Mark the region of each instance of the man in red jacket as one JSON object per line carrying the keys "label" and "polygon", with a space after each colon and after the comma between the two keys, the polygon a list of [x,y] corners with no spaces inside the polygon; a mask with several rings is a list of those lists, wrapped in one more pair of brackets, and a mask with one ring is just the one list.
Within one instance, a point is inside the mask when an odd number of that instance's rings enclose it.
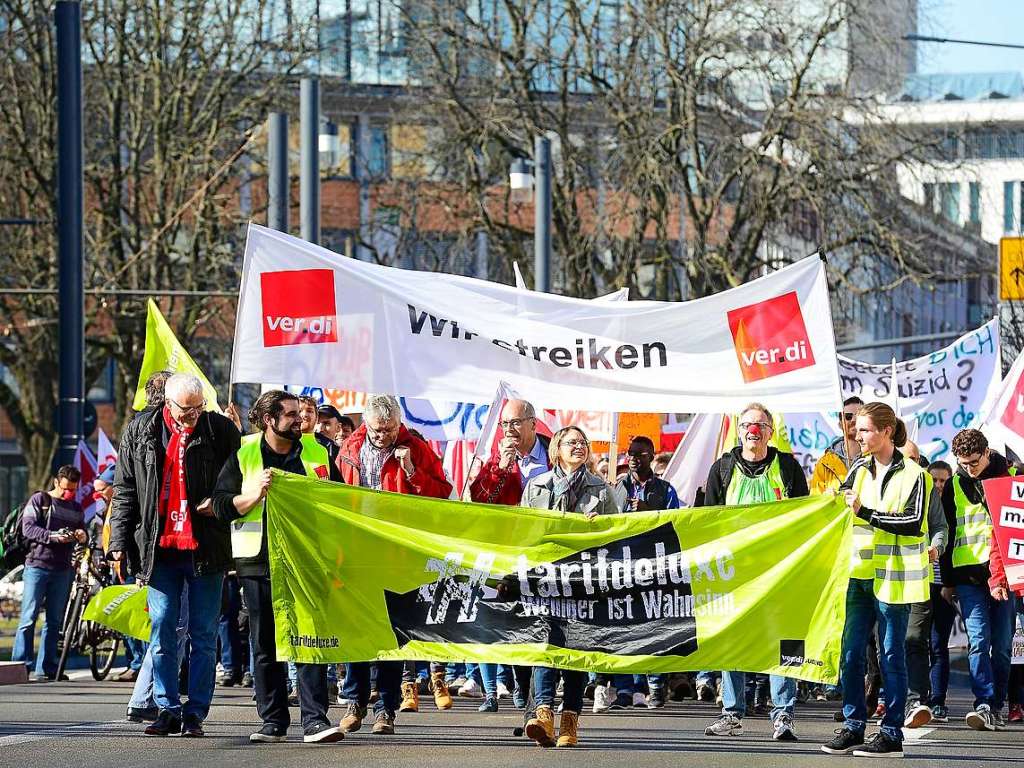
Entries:
{"label": "man in red jacket", "polygon": [[524,400],[508,400],[502,410],[500,424],[503,436],[497,445],[498,451],[488,459],[470,486],[470,497],[473,502],[519,505],[526,482],[532,477],[550,470],[547,453],[548,439],[537,433],[535,411],[533,405]]}
{"label": "man in red jacket", "polygon": [[[447,499],[453,490],[446,477],[440,460],[423,440],[412,435],[401,422],[401,407],[392,395],[371,395],[367,400],[363,413],[363,423],[340,447],[337,462],[343,482],[382,491]],[[398,708],[403,661],[377,662],[377,688],[379,697],[374,706],[373,734],[389,735],[394,733],[395,714]],[[370,662],[347,663],[343,695],[349,702],[347,712],[339,725],[343,732],[358,731],[366,715],[370,697]]]}

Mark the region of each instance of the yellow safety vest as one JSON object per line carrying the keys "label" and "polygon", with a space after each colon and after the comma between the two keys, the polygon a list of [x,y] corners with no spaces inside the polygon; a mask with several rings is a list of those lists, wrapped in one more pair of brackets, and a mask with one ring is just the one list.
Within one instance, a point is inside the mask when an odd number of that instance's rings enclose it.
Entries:
{"label": "yellow safety vest", "polygon": [[[263,523],[266,501],[251,508],[248,513],[231,524],[231,540],[233,558],[251,558],[259,554],[262,545]],[[262,433],[243,436],[241,446],[237,453],[242,479],[242,489],[257,481],[264,468],[261,447]],[[313,435],[302,434],[302,445],[301,458],[307,477],[319,478],[328,467],[329,459],[326,449],[318,443]]]}
{"label": "yellow safety vest", "polygon": [[[920,480],[924,478],[925,490],[923,499],[922,532],[919,536],[896,535],[866,524],[858,518],[854,518],[854,540],[855,558],[851,570],[851,578],[873,578],[875,596],[879,601],[891,604],[908,604],[925,602],[930,599],[929,585],[931,581],[932,571],[928,556],[928,506],[933,484],[930,474],[914,462],[905,459],[903,468],[890,475],[883,493],[879,484],[870,481],[870,473],[866,464],[858,467],[853,486],[864,506],[879,512],[896,512],[902,510]],[[866,531],[872,531],[870,572],[866,571],[864,565],[867,547]]]}
{"label": "yellow safety vest", "polygon": [[[952,479],[956,509],[956,528],[953,543],[953,552],[952,559],[954,567],[988,564],[990,557],[990,544],[993,528],[989,512],[984,502],[975,504],[970,502],[963,490],[960,475],[954,475]],[[1008,474],[1016,476],[1016,469],[1011,467]]]}
{"label": "yellow safety vest", "polygon": [[737,462],[734,467],[726,493],[726,505],[734,505],[764,503],[788,498],[786,488],[782,478],[778,452],[771,463],[762,475],[752,478],[743,473]]}

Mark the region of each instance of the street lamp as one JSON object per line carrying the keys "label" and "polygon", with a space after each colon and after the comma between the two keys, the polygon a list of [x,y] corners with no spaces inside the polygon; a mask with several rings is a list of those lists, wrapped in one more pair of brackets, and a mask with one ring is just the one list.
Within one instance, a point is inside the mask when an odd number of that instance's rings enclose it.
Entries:
{"label": "street lamp", "polygon": [[333,170],[338,164],[340,160],[340,141],[338,125],[328,120],[321,122],[319,137],[319,152],[321,156],[321,167]]}
{"label": "street lamp", "polygon": [[550,292],[551,236],[552,217],[551,160],[551,142],[547,137],[537,136],[534,143],[534,155],[532,163],[524,158],[516,158],[509,167],[509,182],[513,198],[522,201],[527,201],[533,198],[535,215],[534,234],[535,277],[533,289],[543,292]]}

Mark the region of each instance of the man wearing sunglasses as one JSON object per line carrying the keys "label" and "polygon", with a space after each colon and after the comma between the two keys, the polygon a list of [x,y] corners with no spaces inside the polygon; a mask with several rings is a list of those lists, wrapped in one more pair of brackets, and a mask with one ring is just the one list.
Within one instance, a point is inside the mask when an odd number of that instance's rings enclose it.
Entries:
{"label": "man wearing sunglasses", "polygon": [[831,492],[835,493],[845,479],[850,466],[860,457],[860,447],[856,439],[856,415],[864,404],[863,400],[856,396],[851,396],[844,401],[838,424],[841,435],[833,441],[815,465],[810,482],[810,492],[815,495]]}
{"label": "man wearing sunglasses", "polygon": [[1014,618],[1012,601],[997,598],[989,592],[989,567],[992,526],[982,487],[982,481],[1014,474],[1005,458],[990,448],[984,434],[978,429],[964,429],[954,436],[950,447],[958,466],[952,479],[943,487],[942,504],[951,535],[951,543],[939,558],[943,598],[949,602],[958,601],[967,631],[969,669],[975,709],[966,714],[966,724],[975,730],[992,731],[1004,728],[1006,723],[1001,709],[1006,702],[1010,668]]}
{"label": "man wearing sunglasses", "polygon": [[[157,720],[146,727],[146,735],[161,736],[180,733],[194,738],[204,736],[202,724],[208,713],[214,689],[217,633],[224,573],[234,566],[228,524],[213,518],[211,496],[222,466],[239,448],[241,434],[229,418],[206,410],[202,384],[195,375],[178,373],[166,379],[163,405],[140,412],[122,434],[114,483],[108,556],[114,561],[126,560],[129,573],[148,585],[148,608],[152,624],[151,642],[155,699],[160,711]],[[177,629],[182,592],[188,588],[190,656],[188,701],[182,706],[178,681]]]}

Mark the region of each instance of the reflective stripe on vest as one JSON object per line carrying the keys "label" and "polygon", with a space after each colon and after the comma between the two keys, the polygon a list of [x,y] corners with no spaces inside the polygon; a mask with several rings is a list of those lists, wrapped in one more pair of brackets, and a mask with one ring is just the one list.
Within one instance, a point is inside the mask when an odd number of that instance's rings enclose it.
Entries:
{"label": "reflective stripe on vest", "polygon": [[867,466],[860,467],[854,484],[863,505],[878,512],[901,512],[920,481],[924,480],[924,495],[919,501],[923,506],[921,536],[895,535],[873,527],[874,545],[870,571],[865,578],[873,578],[875,595],[879,601],[892,604],[907,604],[925,602],[930,599],[929,587],[932,571],[928,556],[927,508],[932,490],[932,476],[914,462],[904,459],[904,467],[889,476],[884,493],[880,495],[880,484],[872,481]]}
{"label": "reflective stripe on vest", "polygon": [[782,478],[778,452],[764,473],[756,477],[748,477],[739,467],[738,461],[734,466],[726,494],[726,505],[754,504],[780,500],[788,498],[785,485]]}
{"label": "reflective stripe on vest", "polygon": [[[250,558],[258,555],[262,546],[263,520],[266,502],[255,505],[248,513],[231,524],[231,538],[232,554],[234,558]],[[242,477],[242,490],[259,480],[264,468],[261,447],[261,433],[244,436],[237,454]],[[303,435],[301,458],[307,477],[319,478],[327,467],[328,457],[326,449],[317,443],[312,435]]]}

